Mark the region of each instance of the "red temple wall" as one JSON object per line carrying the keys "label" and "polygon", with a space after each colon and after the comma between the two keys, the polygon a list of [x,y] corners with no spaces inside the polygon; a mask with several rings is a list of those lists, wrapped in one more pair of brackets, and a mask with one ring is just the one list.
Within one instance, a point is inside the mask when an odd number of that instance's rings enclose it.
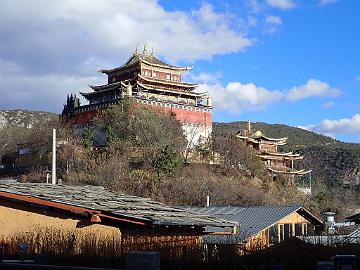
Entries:
{"label": "red temple wall", "polygon": [[[155,107],[167,112],[172,112],[176,114],[176,118],[179,122],[183,123],[202,124],[209,126],[213,125],[212,124],[212,119],[211,112],[194,111],[184,110],[186,109],[170,108],[162,108],[158,106]],[[76,125],[81,125],[89,123],[92,119],[96,116],[97,112],[96,110],[93,110],[89,111],[84,111],[77,114],[70,122]]]}
{"label": "red temple wall", "polygon": [[212,125],[212,116],[210,112],[192,111],[187,110],[183,109],[173,108],[163,108],[164,111],[170,111],[175,113],[176,114],[176,118],[179,122],[184,123],[200,124],[204,124],[210,126]]}
{"label": "red temple wall", "polygon": [[92,119],[96,116],[97,112],[96,110],[93,110],[89,111],[84,111],[77,114],[76,114],[74,118],[72,118],[70,122],[75,125],[81,125],[89,123]]}

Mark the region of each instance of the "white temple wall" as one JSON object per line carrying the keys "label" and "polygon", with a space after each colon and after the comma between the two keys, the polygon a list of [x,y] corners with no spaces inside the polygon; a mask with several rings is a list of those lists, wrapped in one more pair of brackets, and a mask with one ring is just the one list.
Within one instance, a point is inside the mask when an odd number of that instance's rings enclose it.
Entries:
{"label": "white temple wall", "polygon": [[210,126],[202,124],[182,123],[182,127],[183,131],[188,143],[188,148],[192,148],[197,145],[201,143],[203,143],[207,141],[211,135],[212,131],[212,126]]}

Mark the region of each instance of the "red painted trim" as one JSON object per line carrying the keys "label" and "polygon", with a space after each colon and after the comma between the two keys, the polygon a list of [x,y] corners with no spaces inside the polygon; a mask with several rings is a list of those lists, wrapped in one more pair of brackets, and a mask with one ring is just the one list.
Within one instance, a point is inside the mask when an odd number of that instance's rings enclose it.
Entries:
{"label": "red painted trim", "polygon": [[130,223],[138,225],[147,225],[146,223],[138,221],[130,220],[129,219],[116,217],[110,216],[103,214],[97,214],[97,216],[107,218],[114,220],[119,221]]}
{"label": "red painted trim", "polygon": [[58,209],[69,211],[75,213],[83,213],[92,215],[96,215],[99,217],[103,217],[118,221],[135,224],[138,225],[147,225],[146,223],[129,219],[116,217],[108,215],[102,214],[101,215],[101,211],[94,210],[76,206],[53,202],[37,198],[26,195],[22,195],[4,192],[0,192],[0,198],[7,199],[15,200],[25,202],[41,205],[51,207]]}
{"label": "red painted trim", "polygon": [[49,201],[33,197],[26,195],[21,195],[10,193],[4,192],[0,192],[0,198],[10,199],[14,199],[20,201],[46,206],[64,210],[76,213],[83,213],[96,214],[101,212],[99,211],[93,210],[81,207],[70,205],[54,202]]}

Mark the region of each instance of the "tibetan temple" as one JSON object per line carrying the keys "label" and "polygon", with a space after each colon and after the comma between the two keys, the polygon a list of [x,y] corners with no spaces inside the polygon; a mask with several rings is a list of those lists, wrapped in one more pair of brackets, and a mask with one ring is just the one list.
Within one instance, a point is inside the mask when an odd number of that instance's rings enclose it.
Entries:
{"label": "tibetan temple", "polygon": [[274,178],[279,174],[284,176],[289,179],[292,184],[294,184],[295,176],[309,176],[311,181],[311,174],[312,170],[299,169],[295,169],[294,165],[294,161],[303,159],[303,156],[297,153],[289,152],[285,153],[280,151],[279,147],[286,144],[287,138],[274,138],[266,137],[261,131],[257,131],[254,133],[251,132],[251,125],[250,121],[249,121],[247,130],[239,131],[236,135],[239,139],[245,142],[247,146],[252,148],[256,151],[258,156],[265,164],[268,169],[272,174]]}
{"label": "tibetan temple", "polygon": [[177,119],[182,125],[185,134],[189,143],[195,144],[208,138],[212,130],[212,106],[211,97],[206,93],[201,93],[195,92],[197,84],[182,82],[183,72],[193,69],[190,67],[180,67],[167,64],[158,59],[153,52],[149,53],[144,45],[144,50],[141,52],[136,48],[135,52],[125,64],[119,67],[111,69],[103,69],[98,72],[108,75],[108,80],[107,84],[94,86],[90,86],[92,92],[81,92],[81,95],[88,101],[87,105],[80,106],[79,99],[74,96],[68,97],[67,102],[64,106],[62,116],[70,121],[79,129],[85,127],[94,116],[98,110],[119,102],[125,98],[131,98],[136,102],[146,105],[160,108],[165,111],[170,111],[175,114]]}

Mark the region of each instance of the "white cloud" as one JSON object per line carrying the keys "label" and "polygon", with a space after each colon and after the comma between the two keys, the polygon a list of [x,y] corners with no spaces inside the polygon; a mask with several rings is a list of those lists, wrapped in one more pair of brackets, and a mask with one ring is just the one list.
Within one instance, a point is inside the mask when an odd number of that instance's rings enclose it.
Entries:
{"label": "white cloud", "polygon": [[296,7],[295,3],[291,0],[267,0],[266,3],[272,7],[281,9],[285,10],[294,8]]}
{"label": "white cloud", "polygon": [[254,0],[248,0],[247,3],[250,8],[252,12],[256,13],[260,12],[263,8],[263,6],[258,2],[260,1]]}
{"label": "white cloud", "polygon": [[243,111],[251,111],[264,109],[271,105],[281,101],[288,101],[293,102],[312,97],[320,97],[335,96],[340,94],[340,91],[329,86],[324,82],[318,80],[310,79],[307,83],[284,90],[270,90],[266,88],[257,86],[253,83],[229,82],[225,87],[218,82],[211,84],[204,84],[199,87],[201,92],[209,92],[213,99],[214,107],[217,109],[234,113],[239,113]]}
{"label": "white cloud", "polygon": [[[20,108],[25,108],[33,110],[42,110],[60,113],[67,94],[72,92],[78,94],[77,91],[83,89],[88,89],[89,82],[96,84],[99,83],[104,83],[101,78],[97,77],[79,76],[70,76],[54,74],[38,75],[27,75],[14,63],[4,61],[0,59],[0,92],[1,96],[0,103],[0,108],[7,108],[11,109]],[[8,72],[11,68],[13,72]]]}
{"label": "white cloud", "polygon": [[183,78],[189,78],[192,82],[201,83],[209,83],[214,84],[219,82],[219,78],[220,80],[223,76],[223,74],[219,71],[211,73],[207,72],[202,72],[198,74],[192,73],[185,73],[184,75],[185,77]]}
{"label": "white cloud", "polygon": [[334,107],[335,105],[335,103],[330,101],[329,102],[323,103],[322,106],[323,109],[329,109]]}
{"label": "white cloud", "polygon": [[248,16],[247,19],[247,23],[249,27],[254,27],[258,26],[258,21],[256,17],[252,16]]}
{"label": "white cloud", "polygon": [[313,126],[311,129],[312,131],[324,134],[329,134],[336,135],[340,134],[345,135],[355,135],[360,133],[360,114],[355,114],[350,118],[346,118],[335,120],[331,120],[327,119],[322,121],[319,125]]}
{"label": "white cloud", "polygon": [[30,109],[41,109],[59,112],[68,92],[76,93],[94,80],[101,82],[96,71],[100,68],[111,68],[123,64],[132,53],[137,43],[141,45],[145,43],[154,48],[159,57],[171,63],[182,61],[194,61],[200,59],[209,59],[213,56],[242,51],[255,43],[245,32],[245,28],[239,18],[228,12],[218,12],[209,4],[203,4],[199,9],[186,11],[168,11],[155,0],[108,0],[104,1],[92,0],[26,0],[1,1],[0,18],[0,107],[14,106]]}
{"label": "white cloud", "polygon": [[308,131],[312,131],[313,128],[315,128],[315,125],[307,125],[305,126],[297,126],[297,128],[300,128]]}
{"label": "white cloud", "polygon": [[319,80],[313,79],[309,79],[306,84],[300,86],[296,86],[290,89],[287,95],[288,100],[292,101],[296,101],[307,98],[312,97],[336,97],[340,95],[341,94],[340,90],[331,87],[326,83]]}
{"label": "white cloud", "polygon": [[358,81],[360,81],[360,76],[357,76],[355,79]]}
{"label": "white cloud", "polygon": [[323,6],[335,3],[336,2],[338,1],[336,0],[320,0],[319,3],[319,4]]}
{"label": "white cloud", "polygon": [[265,32],[272,34],[276,32],[278,28],[282,23],[282,19],[280,17],[271,15],[268,15],[265,20],[266,27],[265,28]]}
{"label": "white cloud", "polygon": [[15,0],[2,2],[2,7],[0,11],[0,34],[3,38],[0,47],[4,52],[0,57],[20,51],[30,62],[36,53],[43,57],[48,56],[52,60],[77,60],[86,61],[88,57],[97,55],[113,61],[115,54],[119,61],[128,56],[137,43],[143,44],[146,42],[162,56],[171,61],[186,60],[209,59],[214,55],[218,55],[241,51],[255,43],[242,31],[233,27],[238,24],[236,17],[228,13],[215,12],[211,4],[204,4],[197,10],[187,12],[183,11],[166,11],[156,0],[109,0],[105,1],[91,0],[54,0],[50,1],[36,0],[21,1]]}
{"label": "white cloud", "polygon": [[209,85],[205,84],[201,85],[199,90],[205,92],[209,92],[213,99],[214,107],[224,111],[228,111],[232,113],[238,113],[242,111],[249,110],[259,110],[263,109],[268,105],[275,102],[280,100],[283,95],[280,91],[270,91],[263,87],[259,87],[252,83],[244,84],[237,82],[229,82],[225,87],[218,83],[213,85]]}

